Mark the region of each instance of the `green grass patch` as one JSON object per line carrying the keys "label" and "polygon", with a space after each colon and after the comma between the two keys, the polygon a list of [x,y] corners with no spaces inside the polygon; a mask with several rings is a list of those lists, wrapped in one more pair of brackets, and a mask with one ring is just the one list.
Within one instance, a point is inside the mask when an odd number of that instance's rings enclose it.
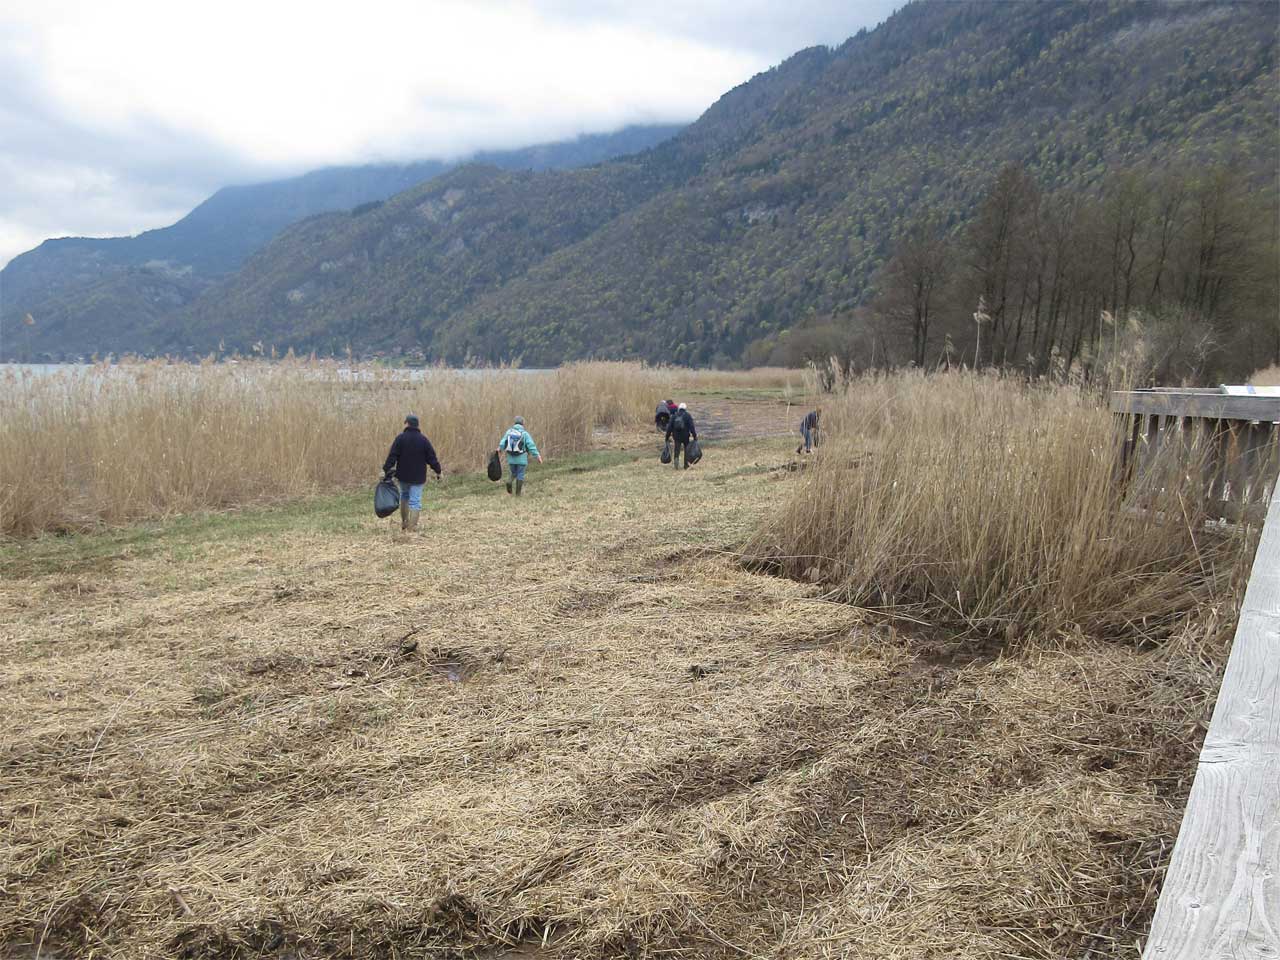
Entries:
{"label": "green grass patch", "polygon": [[[372,482],[364,490],[319,495],[281,503],[253,505],[221,512],[202,512],[88,532],[43,536],[31,540],[0,542],[0,576],[13,579],[64,573],[69,575],[108,569],[120,560],[165,552],[177,560],[190,559],[209,544],[304,530],[319,533],[358,536],[370,534],[366,521],[372,510]],[[529,478],[532,483],[604,469],[638,460],[636,451],[594,451],[531,466]],[[450,476],[442,483],[429,482],[425,498],[428,510],[500,488],[481,472]]]}

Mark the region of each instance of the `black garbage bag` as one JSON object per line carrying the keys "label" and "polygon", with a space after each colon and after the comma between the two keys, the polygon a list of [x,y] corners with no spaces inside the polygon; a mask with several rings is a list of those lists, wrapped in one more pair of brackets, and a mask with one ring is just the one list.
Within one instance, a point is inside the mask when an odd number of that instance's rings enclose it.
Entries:
{"label": "black garbage bag", "polygon": [[700,461],[702,457],[702,453],[700,443],[695,439],[689,442],[686,448],[686,464],[692,465]]}
{"label": "black garbage bag", "polygon": [[395,481],[385,478],[375,486],[374,503],[375,514],[380,518],[388,517],[398,509],[400,504],[400,493]]}
{"label": "black garbage bag", "polygon": [[503,472],[499,452],[495,451],[490,456],[487,467],[487,473],[488,479],[495,482],[502,479]]}
{"label": "black garbage bag", "polygon": [[665,443],[665,444],[660,455],[660,462],[663,464],[670,464],[672,459],[672,447],[669,441]]}

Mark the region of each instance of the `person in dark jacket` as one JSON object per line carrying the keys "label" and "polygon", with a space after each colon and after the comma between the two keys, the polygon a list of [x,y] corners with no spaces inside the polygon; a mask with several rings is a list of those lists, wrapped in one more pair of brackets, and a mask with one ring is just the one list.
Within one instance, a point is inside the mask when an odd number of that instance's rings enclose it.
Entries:
{"label": "person in dark jacket", "polygon": [[693,417],[688,413],[686,403],[680,403],[676,411],[672,416],[668,425],[665,439],[669,442],[674,440],[674,446],[672,462],[676,469],[681,469],[681,451],[685,450],[684,469],[689,468],[687,448],[689,441],[698,439]]}
{"label": "person in dark jacket", "polygon": [[[815,410],[808,413],[802,420],[800,427],[800,431],[803,438],[803,444],[802,448],[805,453],[811,453],[814,446],[818,440],[820,410]],[[801,448],[797,447],[797,454],[801,453]]]}
{"label": "person in dark jacket", "polygon": [[390,480],[393,470],[401,490],[400,512],[402,521],[402,530],[409,531],[416,529],[422,505],[422,494],[428,466],[433,470],[437,479],[441,477],[441,467],[433,447],[429,440],[420,430],[418,417],[411,414],[405,417],[405,428],[393,442],[383,468],[384,477]]}
{"label": "person in dark jacket", "polygon": [[670,421],[671,417],[677,408],[673,401],[669,400],[665,400],[660,402],[657,406],[655,414],[655,426],[659,432],[665,431]]}

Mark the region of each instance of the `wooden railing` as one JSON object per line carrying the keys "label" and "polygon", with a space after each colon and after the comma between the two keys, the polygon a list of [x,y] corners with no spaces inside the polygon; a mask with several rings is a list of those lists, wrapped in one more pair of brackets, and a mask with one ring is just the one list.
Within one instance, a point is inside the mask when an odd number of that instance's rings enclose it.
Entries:
{"label": "wooden railing", "polygon": [[1201,472],[1203,494],[1211,516],[1232,521],[1263,520],[1280,467],[1280,397],[1231,396],[1214,389],[1153,389],[1112,393],[1111,408],[1120,421],[1124,440],[1123,467],[1126,481],[1171,463]]}
{"label": "wooden railing", "polygon": [[1280,495],[1273,492],[1246,592],[1233,646],[1143,956],[1144,960],[1268,960],[1280,957]]}

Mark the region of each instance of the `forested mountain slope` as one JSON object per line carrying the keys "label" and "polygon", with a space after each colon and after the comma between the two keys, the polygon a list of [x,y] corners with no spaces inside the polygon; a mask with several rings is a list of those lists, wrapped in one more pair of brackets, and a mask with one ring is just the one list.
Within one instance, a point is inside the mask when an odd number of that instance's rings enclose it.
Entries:
{"label": "forested mountain slope", "polygon": [[[1020,160],[1050,185],[1090,184],[1112,166],[1230,152],[1248,169],[1273,172],[1277,155],[1277,17],[1272,3],[1033,3],[916,3],[836,50],[808,49],[730,93],[671,143],[633,159],[592,170],[521,178],[474,172],[466,189],[433,184],[430,195],[397,198],[380,220],[305,225],[283,236],[242,272],[198,302],[170,347],[206,349],[215,343],[263,341],[302,349],[407,352],[415,349],[457,361],[469,356],[544,364],[582,355],[636,356],[696,363],[735,358],[749,344],[816,313],[849,309],[864,297],[902,219],[928,207],[955,224],[966,216],[1003,163]],[[452,188],[448,216],[434,212]]]}
{"label": "forested mountain slope", "polygon": [[784,94],[756,141],[728,156],[707,176],[650,201],[571,250],[562,251],[516,282],[482,297],[439,337],[446,353],[520,354],[541,363],[565,349],[575,353],[602,350],[695,362],[736,354],[752,341],[818,312],[845,310],[860,301],[901,220],[926,207],[953,221],[965,216],[1003,162],[1020,159],[1049,183],[1089,182],[1111,165],[1226,150],[1240,152],[1257,168],[1274,172],[1277,154],[1276,8],[1261,5],[1187,6],[1023,3],[1019,4],[910,6],[879,30],[834,52],[814,85]]}
{"label": "forested mountain slope", "polygon": [[[457,166],[456,162],[427,160],[408,164],[379,164],[326,168],[283,180],[222,188],[175,224],[131,237],[53,239],[14,259],[0,274],[0,323],[32,313],[40,320],[32,335],[41,349],[77,353],[154,348],[154,329],[214,280],[235,270],[286,226],[328,211],[347,211],[388,198]],[[678,125],[648,125],[512,150],[479,153],[468,159],[509,170],[545,170],[584,166],[645,149],[678,133]]]}
{"label": "forested mountain slope", "polygon": [[298,224],[171,320],[152,320],[127,346],[186,353],[263,344],[306,351],[405,354],[549,364],[580,356],[642,357],[692,363],[733,360],[749,346],[820,314],[845,312],[868,298],[873,278],[907,222],[929,211],[954,230],[967,219],[1002,167],[1017,162],[1048,189],[1091,190],[1109,171],[1132,164],[1186,164],[1227,157],[1262,187],[1272,186],[1280,150],[1276,6],[1270,2],[1046,2],[917,2],[837,48],[808,49],[730,92],[677,137],[639,155],[585,170],[519,174],[476,168],[455,171],[358,216],[326,216]]}

